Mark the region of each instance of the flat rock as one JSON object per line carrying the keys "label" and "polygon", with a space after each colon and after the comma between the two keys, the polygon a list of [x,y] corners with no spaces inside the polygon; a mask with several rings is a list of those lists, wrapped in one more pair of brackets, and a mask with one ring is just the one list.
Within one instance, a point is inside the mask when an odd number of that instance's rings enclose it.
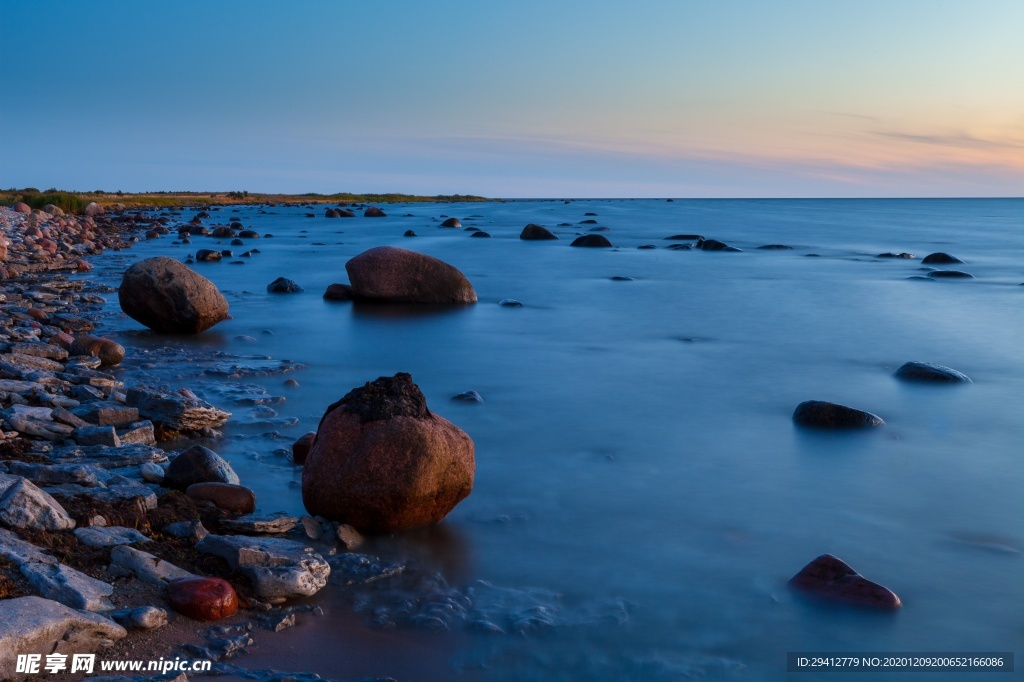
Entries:
{"label": "flat rock", "polygon": [[104,617],[71,609],[57,602],[33,596],[0,601],[0,678],[18,680],[39,679],[39,675],[28,675],[16,672],[17,654],[56,654],[95,653],[109,647],[128,634],[123,627]]}
{"label": "flat rock", "polygon": [[107,615],[125,628],[137,630],[152,630],[166,625],[168,621],[168,615],[166,610],[151,606],[144,606],[135,608],[115,610]]}
{"label": "flat rock", "polygon": [[159,587],[163,587],[172,580],[198,577],[193,574],[153,555],[130,547],[126,545],[118,545],[111,550],[111,565],[116,566],[133,574],[142,581]]}
{"label": "flat rock", "polygon": [[824,554],[812,561],[790,580],[789,584],[800,590],[813,595],[855,605],[883,609],[898,609],[902,605],[899,597],[889,589],[865,578],[841,560],[829,554]]}
{"label": "flat rock", "polygon": [[894,372],[894,376],[905,381],[940,383],[972,383],[971,379],[966,375],[954,369],[940,365],[922,362],[910,361],[903,365]]}
{"label": "flat rock", "polygon": [[[207,428],[215,428],[224,424],[231,415],[196,397],[177,394],[166,394],[140,387],[131,387],[126,393],[126,401],[128,405],[136,407],[139,415],[157,424],[161,424],[176,431],[195,432]],[[133,421],[139,420],[137,416]]]}
{"label": "flat rock", "polygon": [[150,539],[135,529],[118,526],[97,527],[93,526],[75,528],[74,535],[81,543],[93,547],[104,547],[149,542]]}
{"label": "flat rock", "polygon": [[321,556],[305,545],[288,540],[273,538],[256,538],[233,536],[209,535],[196,545],[200,551],[225,558],[232,568],[246,575],[260,598],[274,600],[313,595],[326,585],[330,572],[330,566]]}
{"label": "flat rock", "polygon": [[798,405],[793,415],[793,421],[800,425],[808,427],[841,429],[874,427],[883,425],[884,421],[876,415],[857,409],[825,401],[806,401]]}
{"label": "flat rock", "polygon": [[276,514],[250,514],[234,519],[223,519],[220,524],[240,533],[277,534],[288,532],[299,523],[299,519],[282,513]]}
{"label": "flat rock", "polygon": [[109,611],[113,606],[109,599],[113,591],[113,587],[107,583],[95,579],[55,560],[51,562],[26,562],[20,566],[21,573],[39,594],[47,598],[52,599],[72,608],[96,612]]}
{"label": "flat rock", "polygon": [[71,410],[73,414],[85,421],[98,426],[105,426],[124,427],[139,420],[139,410],[135,407],[124,406],[119,403],[103,401],[84,404]]}

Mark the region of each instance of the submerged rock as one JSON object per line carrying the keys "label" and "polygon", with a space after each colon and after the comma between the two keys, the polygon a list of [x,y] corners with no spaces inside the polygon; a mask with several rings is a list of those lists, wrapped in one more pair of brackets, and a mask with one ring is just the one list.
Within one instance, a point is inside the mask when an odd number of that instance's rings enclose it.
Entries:
{"label": "submerged rock", "polygon": [[922,260],[922,264],[961,264],[965,262],[944,252],[936,252],[925,256]]}
{"label": "submerged rock", "polygon": [[469,436],[450,422],[428,411],[425,398],[408,374],[400,373],[392,377],[382,377],[350,392],[327,410],[319,426],[316,439],[305,463],[302,482],[303,501],[309,513],[350,524],[362,532],[375,533],[393,532],[439,523],[472,489],[475,467],[473,443]]}
{"label": "submerged rock", "polygon": [[737,248],[720,241],[712,239],[702,239],[697,241],[696,246],[699,250],[708,251],[731,252],[740,252],[741,250]]}
{"label": "submerged rock", "polygon": [[267,289],[268,293],[300,293],[304,291],[303,288],[291,280],[283,277],[279,277],[271,283],[267,285]]}
{"label": "submerged rock", "polygon": [[378,207],[372,206],[367,208],[364,212],[364,217],[386,217],[386,213]]}
{"label": "submerged rock", "polygon": [[855,605],[884,609],[897,609],[901,607],[901,602],[898,596],[887,588],[866,579],[841,560],[829,554],[824,554],[812,561],[790,580],[789,584],[802,591],[816,596],[840,601]]}
{"label": "submerged rock", "polygon": [[954,369],[940,365],[921,362],[912,361],[904,364],[894,372],[894,376],[902,380],[920,382],[945,383],[971,383],[971,379],[966,375]]}
{"label": "submerged rock", "polygon": [[228,302],[213,283],[174,259],[163,257],[156,257],[143,260],[131,266],[125,273],[118,291],[118,297],[121,308],[130,317],[155,331],[173,334],[198,334],[228,318]]}
{"label": "submerged rock", "polygon": [[793,415],[793,420],[799,425],[818,428],[833,428],[837,429],[874,427],[884,425],[884,421],[878,416],[868,412],[838,404],[824,401],[807,401],[798,405]]}
{"label": "submerged rock", "polygon": [[605,236],[598,234],[588,234],[576,238],[570,245],[574,247],[594,247],[601,248],[612,247],[611,243]]}
{"label": "submerged rock", "polygon": [[975,278],[970,274],[962,271],[952,270],[936,270],[929,273],[928,276],[934,279],[964,279]]}
{"label": "submerged rock", "polygon": [[471,284],[458,269],[433,257],[400,248],[384,246],[370,249],[349,260],[345,266],[349,275],[353,297],[357,300],[377,302],[425,303],[476,303],[477,295]]}
{"label": "submerged rock", "polygon": [[559,238],[546,228],[540,225],[530,223],[524,227],[520,235],[520,240],[556,240]]}

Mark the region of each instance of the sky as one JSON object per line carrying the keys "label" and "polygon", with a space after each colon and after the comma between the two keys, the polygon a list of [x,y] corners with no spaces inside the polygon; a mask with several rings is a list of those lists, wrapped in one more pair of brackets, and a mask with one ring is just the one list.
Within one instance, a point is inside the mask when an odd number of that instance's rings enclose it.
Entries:
{"label": "sky", "polygon": [[194,2],[0,0],[0,186],[116,191],[387,192],[525,197],[895,197],[1024,196],[1024,0],[680,0],[619,2],[555,0],[313,1],[225,0]]}

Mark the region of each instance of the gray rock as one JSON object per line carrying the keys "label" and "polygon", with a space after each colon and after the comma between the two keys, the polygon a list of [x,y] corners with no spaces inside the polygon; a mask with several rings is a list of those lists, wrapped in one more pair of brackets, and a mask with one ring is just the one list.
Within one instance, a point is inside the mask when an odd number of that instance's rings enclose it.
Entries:
{"label": "gray rock", "polygon": [[146,542],[151,540],[135,529],[118,526],[109,526],[107,527],[82,527],[74,529],[74,535],[81,543],[93,547],[113,546]]}
{"label": "gray rock", "polygon": [[120,609],[112,612],[108,615],[123,627],[138,630],[151,630],[167,625],[168,615],[166,610],[151,606],[144,606],[130,609]]}
{"label": "gray rock", "polygon": [[107,583],[97,580],[59,562],[54,559],[52,563],[46,562],[26,562],[20,566],[20,571],[37,592],[47,598],[56,600],[69,607],[89,611],[107,611],[114,608],[108,597],[113,593],[113,587]]}
{"label": "gray rock", "polygon": [[802,426],[818,428],[833,428],[838,429],[875,427],[884,425],[884,421],[876,415],[857,409],[825,401],[806,401],[798,405],[793,415],[793,421]]}
{"label": "gray rock", "polygon": [[186,521],[176,522],[163,527],[162,531],[175,537],[194,540],[198,542],[209,534],[208,530],[203,526],[201,520]]}
{"label": "gray rock", "polygon": [[75,527],[75,523],[60,504],[49,495],[30,481],[22,477],[0,474],[0,522],[11,527],[51,531],[68,530]]}
{"label": "gray rock", "polygon": [[199,577],[153,555],[124,545],[118,545],[111,550],[111,567],[118,567],[131,573],[141,580],[159,587],[164,587],[168,582],[181,578],[194,578]]}
{"label": "gray rock", "polygon": [[147,462],[139,465],[139,472],[143,480],[151,483],[162,484],[165,476],[165,471],[163,467],[151,462]]}
{"label": "gray rock", "polygon": [[301,520],[305,534],[312,540],[319,540],[323,534],[323,530],[320,523],[308,515],[302,515]]}
{"label": "gray rock", "polygon": [[267,289],[268,293],[300,293],[304,291],[303,288],[291,280],[283,277],[279,277],[271,283],[267,285]]}
{"label": "gray rock", "polygon": [[132,481],[128,481],[97,488],[89,488],[72,484],[66,484],[46,487],[45,492],[51,494],[58,494],[70,497],[88,496],[107,503],[114,504],[128,500],[140,498],[145,509],[150,510],[157,508],[158,499],[154,491],[142,484]]}
{"label": "gray rock", "polygon": [[303,544],[283,539],[209,535],[196,545],[200,551],[225,558],[232,568],[241,572],[249,578],[258,596],[262,599],[270,601],[280,601],[287,598],[313,595],[326,585],[330,572],[330,566],[321,556]]}
{"label": "gray rock", "polygon": [[118,436],[122,444],[136,444],[156,446],[155,428],[153,423],[148,420],[144,420],[130,424],[129,428],[118,432]]}
{"label": "gray rock", "polygon": [[111,620],[94,614],[77,611],[51,600],[32,596],[0,601],[0,678],[18,680],[39,679],[39,675],[28,675],[16,672],[17,654],[54,654],[94,653],[109,647],[127,635],[126,630]]}
{"label": "gray rock", "polygon": [[165,473],[164,485],[175,489],[184,490],[196,483],[211,482],[224,483],[236,485],[240,484],[240,480],[229,463],[218,454],[203,446],[197,445],[186,450],[172,460]]}
{"label": "gray rock", "polygon": [[139,410],[134,407],[128,407],[115,402],[102,401],[85,404],[73,409],[72,413],[89,423],[101,426],[111,425],[119,428],[127,426],[139,420]]}
{"label": "gray rock", "polygon": [[75,441],[81,445],[104,445],[114,447],[120,447],[121,442],[113,426],[89,426],[74,429],[72,436]]}
{"label": "gray rock", "polygon": [[31,463],[16,461],[9,461],[8,466],[9,473],[27,478],[38,485],[48,485],[70,483],[90,487],[100,486],[107,477],[107,472],[98,467],[80,464],[53,464]]}
{"label": "gray rock", "polygon": [[339,524],[336,530],[336,536],[340,545],[347,550],[352,550],[362,545],[365,541],[363,536],[353,526],[346,524]]}
{"label": "gray rock", "polygon": [[162,424],[176,431],[199,431],[206,427],[214,428],[224,424],[231,415],[194,396],[185,396],[178,394],[165,394],[138,387],[134,387],[127,390],[126,398],[128,405],[137,407],[139,414],[155,423]]}
{"label": "gray rock", "polygon": [[275,534],[288,532],[298,524],[299,519],[282,513],[275,514],[250,514],[234,519],[226,519],[220,522],[235,532],[244,533]]}
{"label": "gray rock", "polygon": [[920,382],[947,383],[972,383],[971,379],[966,375],[954,369],[940,365],[928,363],[911,361],[906,363],[896,370],[894,376],[902,380]]}

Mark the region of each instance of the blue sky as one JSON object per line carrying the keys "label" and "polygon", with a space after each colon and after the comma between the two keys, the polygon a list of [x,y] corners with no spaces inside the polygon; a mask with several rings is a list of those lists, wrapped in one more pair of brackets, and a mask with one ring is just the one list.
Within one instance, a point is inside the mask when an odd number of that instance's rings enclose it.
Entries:
{"label": "blue sky", "polygon": [[1024,3],[1019,0],[840,2],[803,1],[519,2],[59,2],[0,0],[0,125],[5,149],[0,162],[0,186],[107,190],[390,191],[520,197],[565,196],[1023,196],[1024,184]]}

